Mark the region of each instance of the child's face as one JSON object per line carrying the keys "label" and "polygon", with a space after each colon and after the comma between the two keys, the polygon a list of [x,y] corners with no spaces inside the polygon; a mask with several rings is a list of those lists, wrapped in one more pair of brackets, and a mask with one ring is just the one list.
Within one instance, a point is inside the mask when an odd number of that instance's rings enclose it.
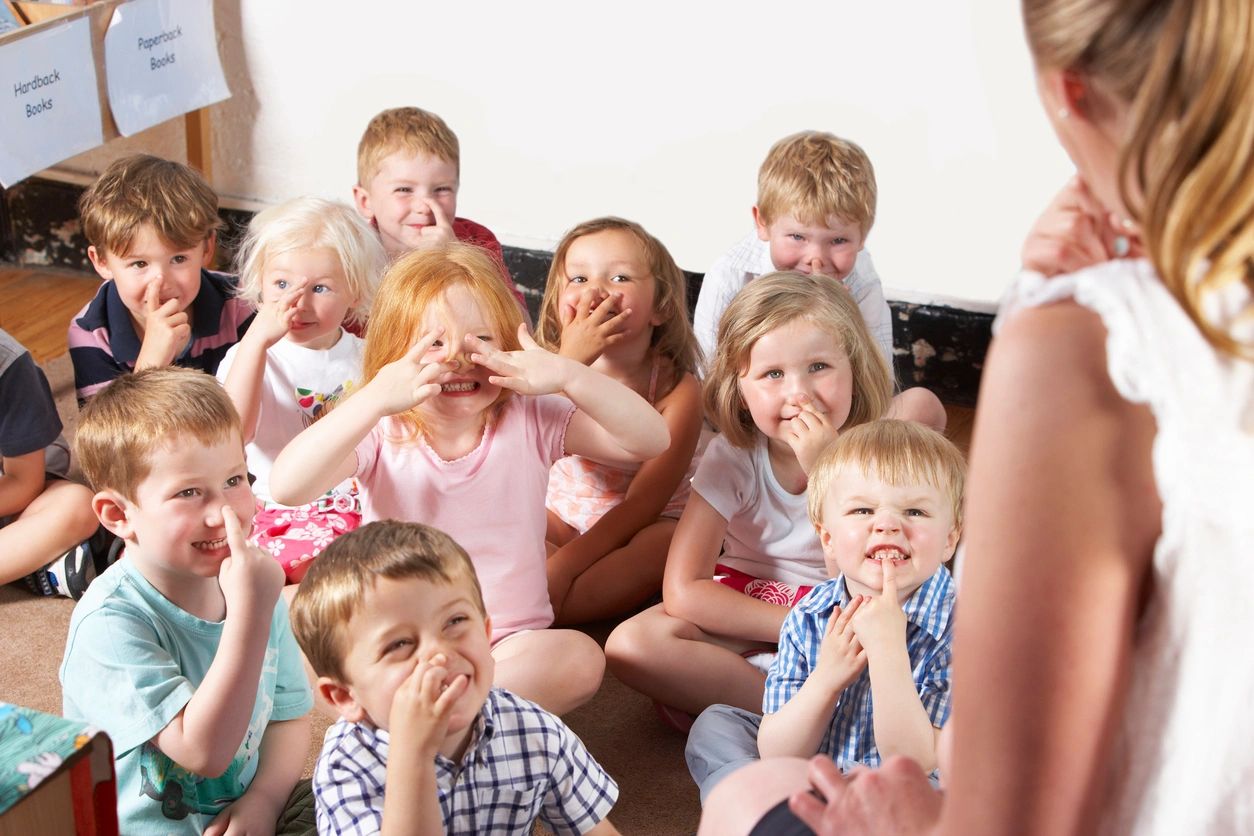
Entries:
{"label": "child's face", "polygon": [[806,319],[796,319],[765,334],[750,349],[748,365],[739,378],[740,393],[757,428],[773,443],[782,444],[790,421],[798,416],[807,402],[826,416],[833,427],[843,427],[851,408],[853,376],[848,358],[835,336]]}
{"label": "child's face", "polygon": [[137,486],[134,500],[129,500],[109,490],[96,496],[109,495],[117,516],[105,524],[128,543],[126,556],[142,567],[150,581],[155,574],[170,580],[217,577],[222,561],[229,555],[222,509],[227,504],[234,510],[244,532],[250,531],[256,503],[248,481],[243,444],[238,432],[233,430],[219,441],[206,444],[194,438],[171,440],[152,451],[151,471]]}
{"label": "child's face", "polygon": [[469,581],[459,577],[451,583],[433,582],[418,578],[393,579],[378,577],[345,627],[348,645],[343,668],[349,684],[324,686],[324,692],[343,717],[352,722],[368,722],[386,731],[399,720],[391,715],[394,695],[420,662],[427,662],[438,653],[444,656],[447,675],[442,685],[449,686],[460,675],[468,677],[468,687],[453,706],[447,730],[450,738],[466,731],[482,707],[494,679],[494,663],[489,642],[490,624],[477,607]]}
{"label": "child's face", "polygon": [[436,380],[441,386],[441,394],[424,402],[420,408],[425,412],[449,418],[476,416],[482,413],[495,402],[501,391],[501,386],[489,382],[490,370],[471,362],[466,339],[467,334],[486,346],[499,349],[501,345],[500,337],[482,311],[477,299],[467,285],[459,283],[449,287],[440,304],[433,305],[424,320],[423,334],[437,327],[444,327],[444,332],[423,357],[425,363],[442,362],[453,367]]}
{"label": "child's face", "polygon": [[790,270],[808,274],[820,274],[843,280],[853,271],[857,255],[862,248],[864,238],[858,225],[833,216],[821,224],[807,224],[790,215],[782,216],[769,224],[763,223],[755,206],[754,217],[759,238],[769,243],[771,261],[776,270]]}
{"label": "child's face", "polygon": [[296,316],[286,338],[292,342],[310,349],[328,349],[338,341],[341,324],[357,300],[349,292],[340,261],[335,250],[325,247],[289,250],[266,260],[262,286],[262,304],[274,304],[295,284],[305,281],[305,289],[300,296]]}
{"label": "child's face", "polygon": [[212,256],[213,238],[183,250],[164,240],[149,223],[137,228],[127,253],[102,252],[93,246],[88,249],[89,257],[98,274],[105,279],[114,281],[121,298],[137,325],[142,325],[147,315],[145,296],[151,284],[158,285],[158,305],[175,299],[177,311],[187,310],[199,293],[201,280],[200,271]]}
{"label": "child's face", "polygon": [[943,491],[929,484],[893,485],[855,468],[846,468],[838,473],[828,486],[819,533],[828,573],[832,578],[843,572],[850,595],[877,595],[882,587],[882,561],[892,559],[896,571],[896,582],[903,601],[922,585],[955,550],[959,536],[951,503]]}
{"label": "child's face", "polygon": [[[637,335],[651,336],[652,328],[660,323],[653,306],[656,290],[656,281],[651,272],[644,249],[634,235],[623,229],[608,229],[577,238],[570,244],[565,257],[564,272],[567,279],[559,297],[559,304],[573,313],[586,293],[595,301],[610,299],[613,313],[629,309],[633,312],[624,323],[623,333],[627,342]],[[622,298],[616,301],[609,298],[616,295]]]}
{"label": "child's face", "polygon": [[354,197],[359,213],[377,226],[386,251],[390,257],[402,254],[420,246],[421,230],[436,223],[435,211],[430,204],[437,204],[451,224],[455,216],[459,176],[458,166],[452,162],[424,154],[413,155],[405,151],[397,151],[384,158],[377,173],[368,183],[354,187]]}

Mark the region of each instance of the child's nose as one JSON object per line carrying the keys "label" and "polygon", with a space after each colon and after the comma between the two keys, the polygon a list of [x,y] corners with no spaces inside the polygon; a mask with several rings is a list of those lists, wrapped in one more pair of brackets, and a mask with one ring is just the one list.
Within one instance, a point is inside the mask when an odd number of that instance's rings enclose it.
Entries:
{"label": "child's nose", "polygon": [[890,511],[881,510],[876,513],[874,520],[875,530],[879,532],[892,533],[901,530],[901,523],[897,514]]}

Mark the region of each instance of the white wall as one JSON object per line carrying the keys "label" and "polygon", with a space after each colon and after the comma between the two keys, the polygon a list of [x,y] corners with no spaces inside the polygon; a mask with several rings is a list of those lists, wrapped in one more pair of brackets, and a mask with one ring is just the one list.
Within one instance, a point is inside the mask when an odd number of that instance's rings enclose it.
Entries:
{"label": "white wall", "polygon": [[[885,283],[908,297],[995,300],[1014,271],[1024,232],[1071,170],[1036,101],[1016,3],[981,0],[783,0],[770,4],[644,0],[619,4],[551,1],[482,4],[387,2],[316,4],[274,0],[214,0],[222,55],[233,98],[213,108],[214,185],[224,196],[270,203],[305,192],[347,199],[355,176],[355,145],[367,120],[382,108],[411,103],[440,113],[460,136],[463,166],[459,213],[490,226],[506,244],[550,248],[568,226],[608,212],[638,220],[667,243],[683,268],[700,271],[749,229],[757,166],[774,139],[804,127],[831,130],[864,145],[876,168],[880,191],[878,220],[867,243]],[[91,174],[116,156],[141,148],[178,156],[183,129],[177,121],[68,161],[61,169]]]}

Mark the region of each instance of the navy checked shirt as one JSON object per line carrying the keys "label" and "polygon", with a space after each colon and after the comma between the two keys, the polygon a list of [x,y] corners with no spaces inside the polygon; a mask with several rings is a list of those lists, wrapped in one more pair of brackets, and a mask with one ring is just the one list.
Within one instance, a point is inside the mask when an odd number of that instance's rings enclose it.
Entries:
{"label": "navy checked shirt", "polygon": [[[956,586],[949,572],[942,565],[902,606],[907,619],[906,642],[914,680],[924,708],[935,727],[940,728],[948,720],[951,708],[950,681],[952,618]],[[796,694],[817,663],[821,641],[834,608],[847,606],[850,598],[842,575],[817,586],[791,610],[780,633],[779,653],[767,677],[763,705],[765,714],[775,713]],[[874,740],[870,670],[866,669],[841,694],[819,751],[831,755],[843,772],[858,764],[876,767],[882,761]]]}
{"label": "navy checked shirt", "polygon": [[[440,755],[435,758],[438,798],[446,834],[529,834],[536,818],[542,821],[556,834],[585,833],[606,817],[618,797],[618,785],[587,752],[581,740],[558,718],[528,700],[494,687],[489,693],[464,756],[458,764]],[[381,831],[389,739],[387,731],[340,720],[328,729],[313,778],[319,834],[374,834]]]}

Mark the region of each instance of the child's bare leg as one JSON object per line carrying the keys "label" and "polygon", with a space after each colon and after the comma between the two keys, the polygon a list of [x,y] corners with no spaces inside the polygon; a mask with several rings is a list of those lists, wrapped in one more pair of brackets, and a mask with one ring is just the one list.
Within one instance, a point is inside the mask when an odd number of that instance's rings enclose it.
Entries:
{"label": "child's bare leg", "polygon": [[808,762],[800,758],[774,758],[766,761],[758,761],[735,772],[717,784],[707,800],[701,818],[698,836],[706,836],[713,834],[731,836],[748,833],[767,812],[794,793],[809,788]]}
{"label": "child's bare leg", "polygon": [[663,703],[695,715],[714,703],[728,704],[761,713],[765,675],[739,655],[742,651],[765,646],[758,643],[733,640],[709,634],[689,622],[668,615],[659,604],[620,624],[606,642],[607,663],[615,675],[628,686]]}
{"label": "child's bare leg", "polygon": [[561,552],[549,561],[550,596],[554,603],[556,624],[579,624],[622,615],[639,606],[660,591],[667,553],[677,522],[672,519],[663,519],[640,530],[628,544],[605,555],[580,571],[564,590],[555,588],[567,574],[568,567],[560,565],[570,552]]}
{"label": "child's bare leg", "polygon": [[43,490],[11,523],[0,530],[0,583],[7,583],[38,570],[91,536],[96,530],[98,522],[91,504],[93,494],[87,487],[70,481],[52,479],[47,482]]}
{"label": "child's bare leg", "polygon": [[888,413],[885,417],[913,421],[926,425],[940,432],[944,432],[947,422],[947,414],[941,401],[934,393],[924,387],[914,387],[902,391],[893,398]]}
{"label": "child's bare leg", "polygon": [[558,547],[565,545],[575,538],[579,532],[555,514],[552,510],[546,509],[546,542]]}
{"label": "child's bare leg", "polygon": [[596,641],[585,634],[574,630],[542,629],[513,635],[495,645],[492,650],[495,663],[494,684],[537,703],[550,712],[560,715],[570,711],[591,699],[599,687],[604,673],[605,657]]}

